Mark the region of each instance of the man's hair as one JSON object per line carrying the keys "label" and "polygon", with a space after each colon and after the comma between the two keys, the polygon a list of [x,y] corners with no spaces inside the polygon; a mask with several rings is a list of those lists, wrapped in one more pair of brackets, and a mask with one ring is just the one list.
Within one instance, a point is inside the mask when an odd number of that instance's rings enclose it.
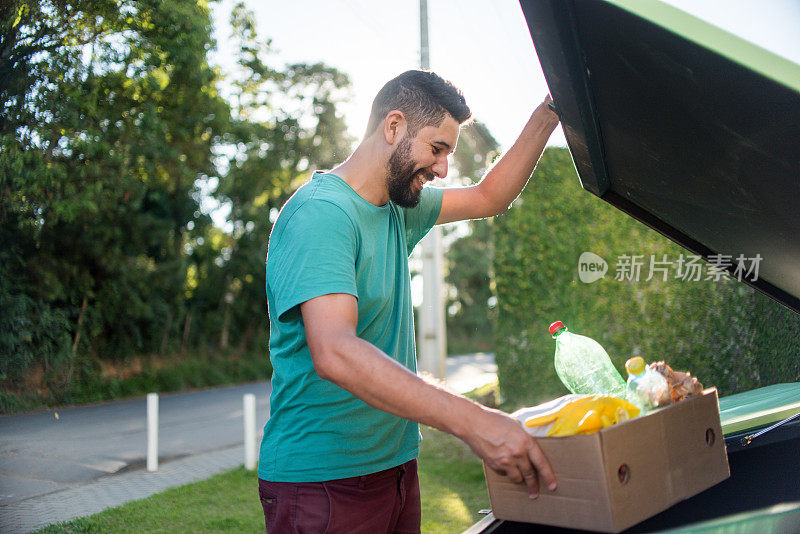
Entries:
{"label": "man's hair", "polygon": [[404,114],[408,124],[409,134],[413,137],[424,126],[439,126],[447,114],[449,114],[461,125],[471,118],[471,112],[461,91],[450,82],[428,70],[408,70],[386,83],[374,99],[366,133],[367,138],[381,125],[390,111],[399,110]]}

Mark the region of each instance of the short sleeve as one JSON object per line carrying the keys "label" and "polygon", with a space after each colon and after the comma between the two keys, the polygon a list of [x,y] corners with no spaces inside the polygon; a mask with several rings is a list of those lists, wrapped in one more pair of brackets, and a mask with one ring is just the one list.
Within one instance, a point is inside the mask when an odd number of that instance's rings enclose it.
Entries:
{"label": "short sleeve", "polygon": [[423,188],[420,201],[415,208],[403,208],[405,222],[407,245],[407,254],[410,255],[416,245],[430,230],[434,225],[439,216],[441,209],[444,189],[440,188],[427,187]]}
{"label": "short sleeve", "polygon": [[278,234],[271,237],[267,260],[267,282],[273,301],[269,304],[281,322],[290,322],[300,317],[299,304],[316,297],[333,293],[348,293],[358,298],[355,276],[355,268],[357,252],[357,236],[353,223],[341,208],[327,201],[309,200],[297,209],[283,225]]}

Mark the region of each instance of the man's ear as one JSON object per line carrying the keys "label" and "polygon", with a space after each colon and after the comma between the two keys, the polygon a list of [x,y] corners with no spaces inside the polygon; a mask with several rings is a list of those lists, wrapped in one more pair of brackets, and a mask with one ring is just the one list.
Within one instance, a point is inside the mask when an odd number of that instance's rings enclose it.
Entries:
{"label": "man's ear", "polygon": [[383,131],[385,140],[388,144],[393,145],[402,138],[407,129],[407,121],[402,111],[398,110],[392,110],[387,115],[384,121],[384,129]]}

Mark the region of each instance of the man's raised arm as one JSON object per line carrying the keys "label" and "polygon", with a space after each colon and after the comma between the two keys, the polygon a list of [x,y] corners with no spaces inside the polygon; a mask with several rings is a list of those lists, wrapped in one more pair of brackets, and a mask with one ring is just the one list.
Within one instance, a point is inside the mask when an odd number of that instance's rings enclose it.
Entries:
{"label": "man's raised arm", "polygon": [[306,331],[306,336],[316,372],[320,377],[336,384],[375,408],[445,431],[460,438],[494,470],[507,476],[516,483],[525,482],[531,495],[538,495],[538,474],[551,490],[555,489],[556,481],[550,465],[534,440],[517,420],[500,411],[490,409],[424,381],[371,344],[355,335],[358,316],[357,299],[350,294],[328,294],[301,303],[301,311]]}
{"label": "man's raised arm", "polygon": [[548,94],[544,101],[535,109],[520,135],[512,146],[486,174],[480,183],[469,187],[445,189],[443,198],[441,212],[435,224],[442,224],[459,220],[485,218],[505,212],[525,186],[549,139],[559,120],[557,114],[547,105],[553,102]]}

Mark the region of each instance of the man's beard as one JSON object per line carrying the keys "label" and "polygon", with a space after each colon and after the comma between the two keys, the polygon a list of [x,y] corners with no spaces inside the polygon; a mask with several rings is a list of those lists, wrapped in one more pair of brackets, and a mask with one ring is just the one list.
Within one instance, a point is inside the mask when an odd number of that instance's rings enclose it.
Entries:
{"label": "man's beard", "polygon": [[411,148],[411,139],[408,137],[404,137],[390,157],[387,165],[388,169],[387,184],[390,200],[401,207],[410,208],[414,207],[419,203],[421,196],[421,191],[412,186],[417,179],[419,173],[415,171],[416,163],[410,158]]}

